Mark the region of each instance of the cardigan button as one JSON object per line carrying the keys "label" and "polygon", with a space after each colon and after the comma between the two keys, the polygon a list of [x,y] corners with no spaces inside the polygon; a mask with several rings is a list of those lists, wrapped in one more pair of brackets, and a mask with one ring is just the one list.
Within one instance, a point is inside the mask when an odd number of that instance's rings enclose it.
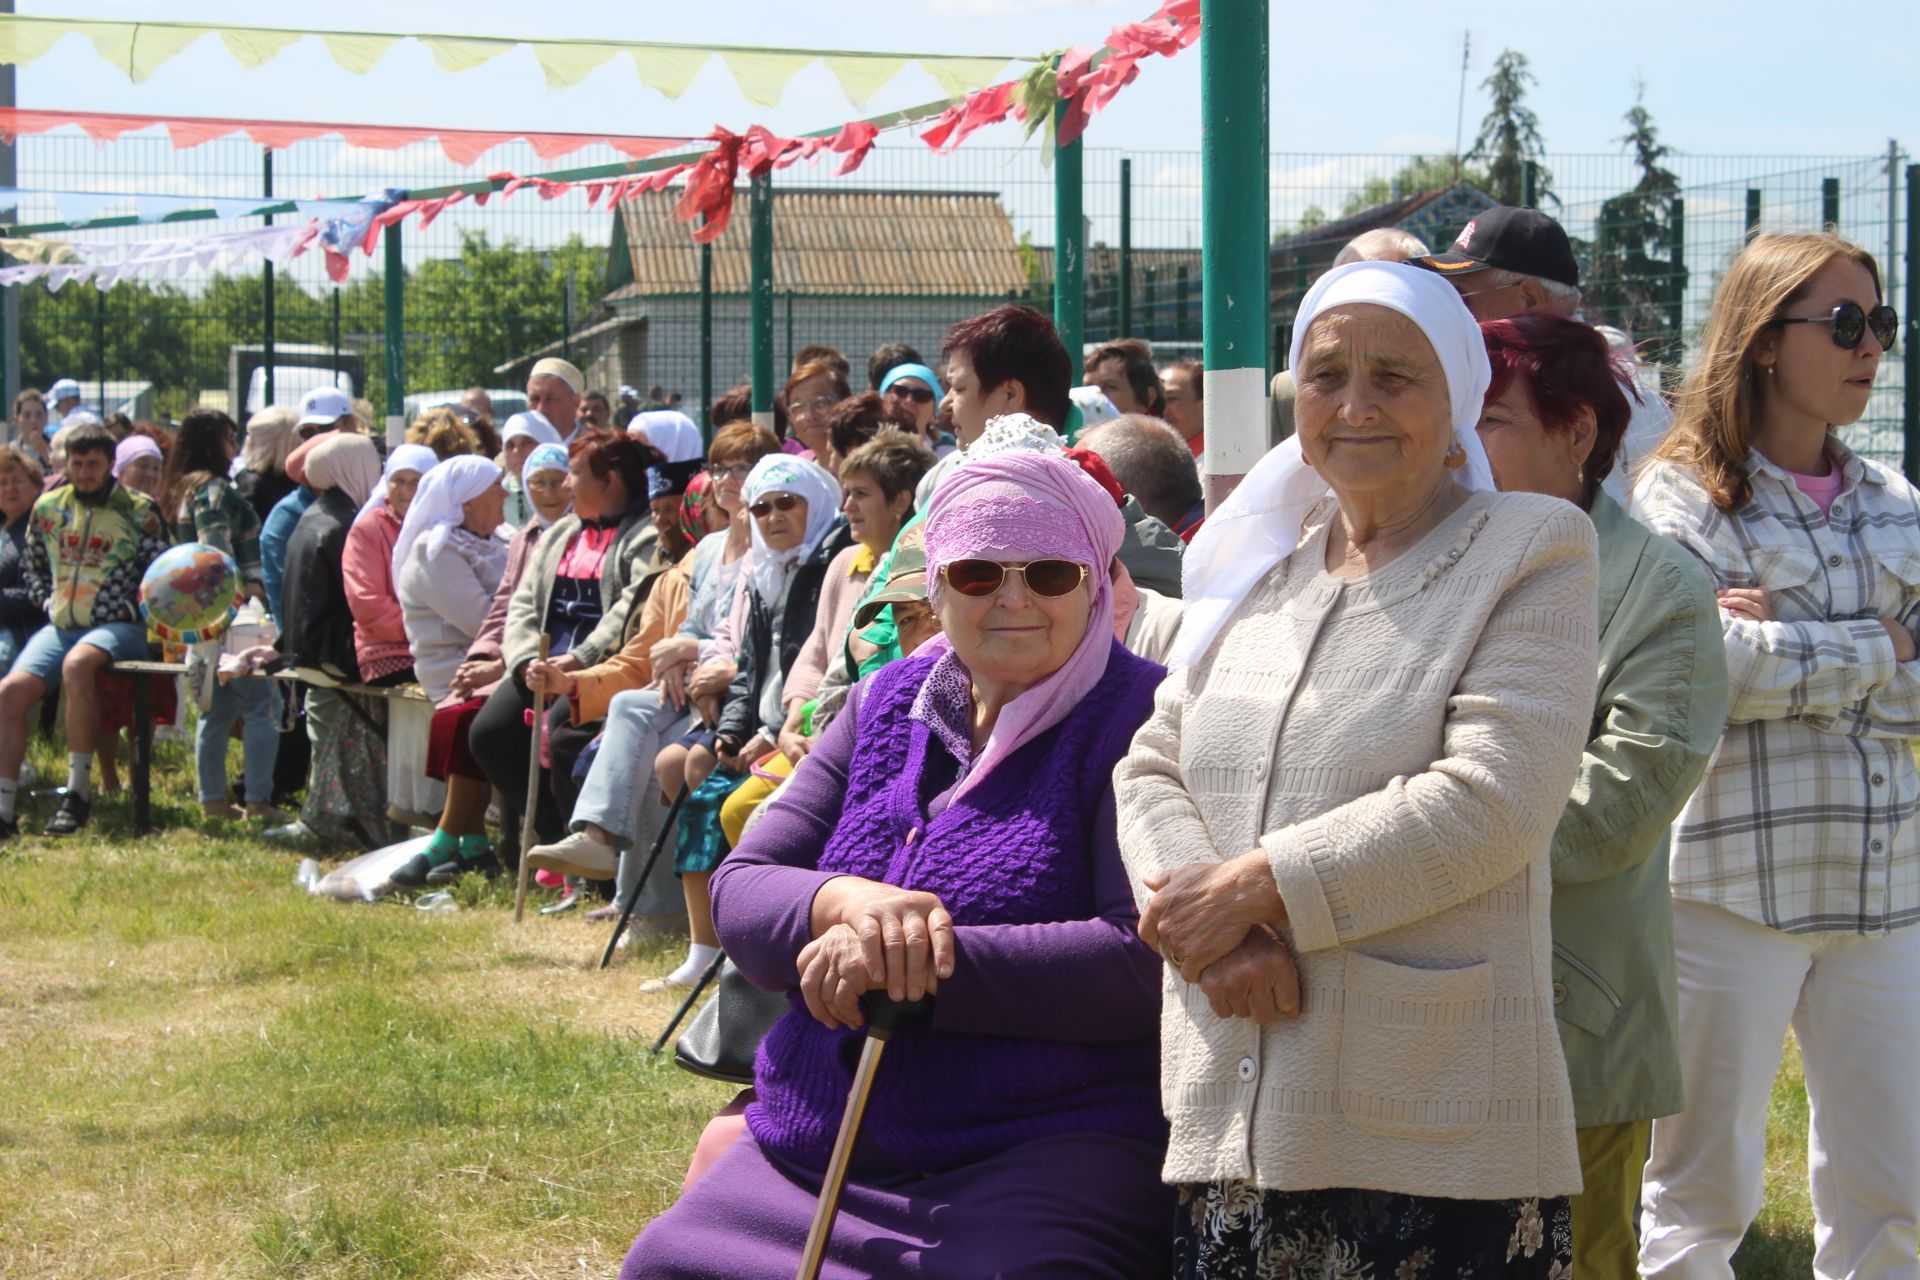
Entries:
{"label": "cardigan button", "polygon": [[905,845],[911,847],[915,842],[918,835],[918,829],[916,825],[908,831],[904,841]]}
{"label": "cardigan button", "polygon": [[1263,756],[1256,761],[1254,769],[1255,778],[1265,778],[1269,765],[1269,761],[1267,757]]}
{"label": "cardigan button", "polygon": [[1249,1056],[1241,1059],[1237,1065],[1236,1072],[1239,1079],[1244,1082],[1249,1082],[1253,1080],[1256,1074],[1257,1066],[1253,1058]]}
{"label": "cardigan button", "polygon": [[1553,1002],[1557,1005],[1565,1003],[1567,996],[1567,989],[1564,983],[1556,981],[1552,985]]}

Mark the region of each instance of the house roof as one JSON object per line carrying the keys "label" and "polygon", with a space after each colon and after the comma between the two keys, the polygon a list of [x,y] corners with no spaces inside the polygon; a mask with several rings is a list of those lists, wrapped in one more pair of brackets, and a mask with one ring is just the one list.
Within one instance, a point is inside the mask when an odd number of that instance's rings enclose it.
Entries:
{"label": "house roof", "polygon": [[[816,296],[867,297],[1003,297],[1027,284],[1011,222],[996,193],[834,188],[773,190],[775,289]],[[691,239],[688,224],[672,216],[679,191],[647,192],[619,205],[614,245],[626,247],[630,273],[618,271],[608,300],[699,292],[700,248]],[[732,217],[725,232],[713,244],[713,287],[715,294],[745,294],[750,289],[748,192],[743,188],[735,194]]]}

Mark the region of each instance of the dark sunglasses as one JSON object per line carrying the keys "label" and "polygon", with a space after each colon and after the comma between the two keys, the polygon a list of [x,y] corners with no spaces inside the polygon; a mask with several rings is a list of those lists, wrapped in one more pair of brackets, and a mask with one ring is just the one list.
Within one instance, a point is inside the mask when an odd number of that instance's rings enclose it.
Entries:
{"label": "dark sunglasses", "polygon": [[897,383],[889,388],[888,393],[890,397],[910,399],[919,404],[929,404],[936,398],[933,391],[924,387],[910,387],[901,383]]}
{"label": "dark sunglasses", "polygon": [[1021,575],[1029,591],[1041,598],[1055,598],[1067,595],[1082,584],[1088,568],[1074,561],[1059,559],[1044,559],[1021,564],[1008,564],[986,559],[960,559],[944,565],[941,571],[948,585],[963,595],[978,598],[992,596],[1000,591],[1008,575],[1016,573]]}
{"label": "dark sunglasses", "polygon": [[1835,307],[1830,315],[1818,317],[1784,317],[1781,324],[1815,323],[1831,325],[1830,336],[1836,346],[1850,350],[1857,348],[1869,330],[1883,350],[1891,350],[1900,324],[1894,307],[1882,304],[1868,311],[1855,302],[1845,302]]}
{"label": "dark sunglasses", "polygon": [[788,494],[781,494],[753,503],[749,508],[751,515],[757,519],[764,519],[776,510],[783,513],[792,512],[803,500]]}

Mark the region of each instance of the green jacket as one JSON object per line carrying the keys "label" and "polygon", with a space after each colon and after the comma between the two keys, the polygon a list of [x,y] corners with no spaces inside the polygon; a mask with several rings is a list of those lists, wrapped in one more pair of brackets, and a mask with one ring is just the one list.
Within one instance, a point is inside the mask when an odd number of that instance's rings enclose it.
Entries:
{"label": "green jacket", "polygon": [[1712,583],[1699,563],[1673,543],[1646,530],[1602,491],[1589,510],[1599,538],[1599,679],[1594,718],[1571,798],[1554,834],[1552,904],[1554,999],[1580,1128],[1676,1114],[1684,1106],[1677,1046],[1677,1001],[1672,953],[1672,908],[1668,880],[1668,828],[1703,775],[1724,729],[1727,695],[1721,622]]}

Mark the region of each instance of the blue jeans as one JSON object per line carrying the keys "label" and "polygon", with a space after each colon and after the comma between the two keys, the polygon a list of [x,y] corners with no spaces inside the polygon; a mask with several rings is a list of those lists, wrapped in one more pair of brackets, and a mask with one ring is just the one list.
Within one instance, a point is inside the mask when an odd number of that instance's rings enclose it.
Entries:
{"label": "blue jeans", "polygon": [[59,686],[64,659],[72,649],[83,643],[89,644],[109,654],[114,661],[143,661],[149,652],[145,623],[115,622],[90,627],[59,628],[50,624],[43,626],[33,634],[15,659],[14,670],[39,679],[50,692]]}
{"label": "blue jeans", "polygon": [[671,740],[666,731],[680,725],[689,713],[669,707],[655,689],[621,691],[610,701],[601,743],[576,801],[570,825],[576,832],[589,822],[610,832],[617,847],[629,849],[644,835],[632,830],[642,787],[651,784],[654,761],[663,741]]}
{"label": "blue jeans", "polygon": [[279,746],[279,735],[274,713],[274,687],[269,679],[243,679],[216,685],[210,708],[200,715],[194,732],[199,796],[202,804],[228,800],[227,747],[234,718],[242,718],[244,795],[247,805],[266,805],[272,802],[275,765]]}

